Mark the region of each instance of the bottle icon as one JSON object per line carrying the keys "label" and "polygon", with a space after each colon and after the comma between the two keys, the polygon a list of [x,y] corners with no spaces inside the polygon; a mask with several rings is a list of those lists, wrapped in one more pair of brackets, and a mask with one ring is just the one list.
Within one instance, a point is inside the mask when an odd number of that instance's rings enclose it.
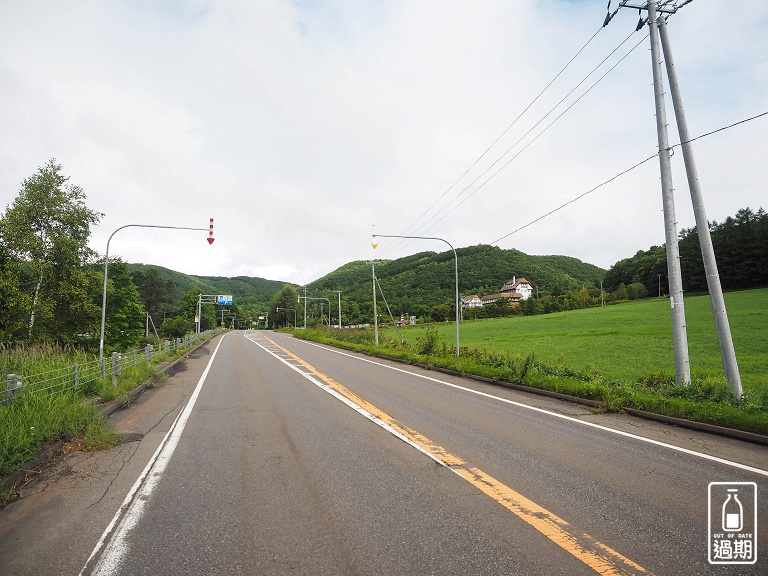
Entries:
{"label": "bottle icon", "polygon": [[743,508],[741,503],[738,498],[738,489],[728,489],[728,495],[722,507],[722,528],[724,532],[740,532],[743,528]]}

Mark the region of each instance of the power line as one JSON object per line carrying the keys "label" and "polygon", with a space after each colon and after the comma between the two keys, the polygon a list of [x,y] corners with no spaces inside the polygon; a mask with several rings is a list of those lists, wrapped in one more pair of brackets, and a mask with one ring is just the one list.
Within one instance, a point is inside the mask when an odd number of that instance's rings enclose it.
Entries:
{"label": "power line", "polygon": [[[416,232],[425,233],[432,229],[482,188],[513,160],[517,157],[543,134],[611,72],[632,52],[644,41],[647,35],[642,39],[548,125],[538,134],[488,178],[456,205],[450,208],[453,204],[508,154],[527,136],[549,116],[612,56],[628,41],[637,30],[631,33],[580,81],[556,104],[497,159],[439,210],[416,229]],[[517,118],[447,191],[409,226],[406,230],[411,230],[428,212],[433,209],[460,180],[473,168],[532,105],[590,42],[597,35],[597,31],[589,40],[536,98]],[[383,249],[384,253],[397,248],[404,248],[413,241],[397,241]],[[446,210],[445,214],[425,230],[426,226]],[[404,243],[401,247],[397,245]]]}
{"label": "power line", "polygon": [[577,201],[587,195],[593,192],[623,175],[637,168],[652,159],[658,156],[658,152],[641,161],[629,168],[617,174],[611,178],[599,184],[593,188],[579,195],[558,207],[537,218],[490,243],[492,245],[493,245],[547,217],[567,206]]}
{"label": "power line", "polygon": [[685,143],[692,142],[705,137],[725,130],[767,115],[768,115],[768,111],[757,115],[720,128],[701,135],[686,141],[670,146],[670,149],[680,146]]}
{"label": "power line", "polygon": [[[449,211],[445,214],[424,232],[426,232],[430,230],[458,208],[482,188],[497,175],[549,129],[598,84],[638,47],[648,36],[646,35],[618,61],[573,102],[564,110],[549,124],[521,149],[504,163],[498,169],[473,191],[469,194]],[[482,174],[469,186],[465,190],[465,191],[481,177],[510,151],[515,147],[513,146]],[[435,217],[449,206],[449,204],[436,214]],[[457,196],[452,202],[459,198]],[[524,138],[530,131],[523,136]],[[627,41],[625,40],[622,44]],[[545,116],[542,120],[547,117]]]}
{"label": "power line", "polygon": [[[601,187],[615,180],[621,176],[637,168],[652,159],[658,156],[658,152],[641,161],[629,168],[619,173],[589,190],[577,196],[558,207],[535,219],[505,235],[490,243],[491,246],[526,228],[534,224],[595,191]],[[768,115],[768,111],[756,115],[706,133],[700,135],[683,143],[692,142],[748,122]],[[682,142],[669,147],[670,150],[683,144]]]}
{"label": "power line", "polygon": [[[400,235],[405,235],[459,183],[487,154],[499,141],[520,119],[539,99],[570,65],[592,41],[602,29],[604,27],[600,27],[543,89],[539,93],[512,122],[471,165],[437,200],[411,223]],[[398,242],[403,242],[403,240],[398,240],[387,248],[395,247]]]}

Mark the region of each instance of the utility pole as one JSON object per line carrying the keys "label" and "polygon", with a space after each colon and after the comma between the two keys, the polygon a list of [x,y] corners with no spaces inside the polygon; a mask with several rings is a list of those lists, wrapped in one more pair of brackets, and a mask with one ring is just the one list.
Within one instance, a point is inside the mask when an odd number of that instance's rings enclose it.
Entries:
{"label": "utility pole", "polygon": [[658,25],[667,73],[689,187],[698,234],[707,283],[711,301],[725,376],[733,395],[737,400],[742,397],[743,391],[719,275],[694,156],[672,54],[666,24],[666,18],[659,18]]}
{"label": "utility pole", "polygon": [[377,306],[376,285],[376,281],[374,261],[373,258],[371,262],[372,266],[372,273],[373,295],[373,313],[374,317],[375,339],[375,345],[378,346],[379,344],[378,323],[377,314]]}
{"label": "utility pole", "polygon": [[647,4],[653,74],[659,161],[660,165],[668,272],[670,288],[670,300],[676,376],[677,384],[690,384],[690,366],[679,251],[671,167],[663,87],[663,83],[655,1],[651,0]]}
{"label": "utility pole", "polygon": [[[659,132],[659,156],[662,167],[662,187],[665,188],[665,163],[669,165],[668,144],[666,140],[666,119],[660,112],[659,102],[662,101],[661,112],[663,113],[663,91],[661,87],[661,55],[659,51],[659,38],[663,53],[681,145],[708,287],[713,311],[725,376],[734,398],[741,399],[743,392],[725,304],[696,166],[668,34],[665,17],[657,17],[658,13],[672,14],[693,0],[685,0],[678,5],[670,2],[658,2],[651,0],[642,5],[630,4],[628,0],[621,0],[617,9],[611,14],[609,4],[604,26],[608,24],[621,7],[647,9],[654,69],[654,83],[657,108],[657,128]],[[667,236],[667,254],[671,305],[673,312],[673,337],[675,341],[675,355],[677,379],[680,383],[678,348],[675,307],[682,302],[682,295],[675,292],[677,278],[673,277],[672,259],[679,263],[679,256],[676,243],[677,234],[675,229],[675,241],[674,254],[670,254],[669,236]],[[690,369],[688,364],[685,374],[682,381],[688,382],[690,378]],[[641,17],[636,30],[640,29],[645,23]],[[687,341],[686,337],[685,348],[685,362],[687,365]],[[667,223],[667,204],[665,200],[665,223]],[[661,275],[659,275],[659,296],[661,296]],[[683,330],[685,324],[683,311]]]}
{"label": "utility pole", "polygon": [[340,330],[342,326],[341,321],[342,323],[341,302],[341,295],[342,291],[340,290],[334,290],[334,292],[338,293],[338,327]]}
{"label": "utility pole", "polygon": [[[677,383],[686,385],[690,383],[690,366],[679,251],[677,225],[675,211],[673,187],[663,87],[656,0],[650,0],[642,5],[631,4],[626,0],[621,0],[617,9],[611,14],[609,1],[608,8],[609,12],[602,26],[607,25],[620,8],[626,7],[647,10],[651,51],[659,162],[660,166],[662,194],[671,313],[674,356]],[[675,13],[677,6],[668,6],[669,2],[662,2],[658,8],[658,12]],[[635,30],[639,30],[647,23],[641,17]]]}
{"label": "utility pole", "polygon": [[307,287],[308,286],[304,285],[304,329],[306,329],[307,323]]}

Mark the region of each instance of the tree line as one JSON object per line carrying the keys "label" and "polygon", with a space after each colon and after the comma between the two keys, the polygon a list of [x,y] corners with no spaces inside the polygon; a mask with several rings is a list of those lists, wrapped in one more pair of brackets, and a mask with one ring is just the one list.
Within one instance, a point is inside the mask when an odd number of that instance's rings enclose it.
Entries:
{"label": "tree line", "polygon": [[[0,219],[0,346],[31,345],[42,343],[54,343],[91,350],[98,349],[101,325],[104,259],[87,245],[93,227],[104,215],[89,208],[82,188],[71,183],[62,173],[62,166],[52,159],[23,181],[18,195],[5,209]],[[147,312],[151,314],[154,324],[151,331],[168,338],[180,337],[194,329],[198,291],[190,290],[174,308],[171,296],[175,288],[172,282],[163,281],[156,272],[130,273],[128,265],[119,258],[110,258],[107,291],[105,346],[107,350],[124,350],[143,344],[146,330]],[[201,329],[206,331],[220,323],[213,305],[205,305],[202,310]],[[236,305],[227,312],[238,313]]]}
{"label": "tree line", "polygon": [[[62,167],[52,159],[22,183],[19,194],[0,216],[0,346],[47,342],[93,349],[99,345],[104,258],[88,247],[91,229],[104,216],[88,207],[83,190],[62,174]],[[268,313],[271,326],[303,325],[304,306],[295,287],[277,281],[249,278],[184,277],[172,271],[161,274],[156,267],[129,265],[116,258],[110,258],[107,292],[105,348],[119,351],[142,343],[148,313],[152,319],[150,330],[162,337],[177,338],[195,329],[198,293],[212,293],[214,283],[240,296],[234,306],[223,309],[204,304],[200,320],[203,331],[236,318],[249,321]],[[504,299],[482,308],[463,310],[464,319],[541,314],[664,295],[667,286],[666,247],[655,246],[615,263],[608,271],[566,256],[531,256],[518,251],[480,245],[458,249],[460,295],[495,293],[513,275],[527,278],[536,287],[536,296],[515,305]],[[451,321],[455,316],[454,252],[423,252],[395,260],[375,262],[380,321],[390,321],[384,302],[385,297],[396,320],[402,315],[417,316],[420,322]],[[721,223],[711,222],[710,227],[723,289],[733,290],[768,286],[768,213],[744,208]],[[342,324],[363,324],[373,322],[371,262],[359,261],[348,264],[307,286],[309,296],[326,298],[331,302],[307,300],[308,324],[327,323],[329,314],[338,323],[337,290],[342,290]],[[688,292],[705,292],[707,288],[696,228],[681,230],[679,244],[684,289]]]}
{"label": "tree line", "polygon": [[[735,217],[728,217],[721,223],[713,221],[709,226],[721,283],[724,290],[741,290],[768,286],[768,214],[761,208],[755,212],[748,208],[737,210]],[[603,279],[605,289],[612,292],[618,291],[631,285],[642,285],[650,295],[664,294],[668,285],[666,246],[653,246],[645,251],[638,251],[633,257],[621,260],[608,271]],[[679,250],[683,287],[686,292],[699,293],[708,291],[697,228],[693,227],[681,231],[679,235]]]}

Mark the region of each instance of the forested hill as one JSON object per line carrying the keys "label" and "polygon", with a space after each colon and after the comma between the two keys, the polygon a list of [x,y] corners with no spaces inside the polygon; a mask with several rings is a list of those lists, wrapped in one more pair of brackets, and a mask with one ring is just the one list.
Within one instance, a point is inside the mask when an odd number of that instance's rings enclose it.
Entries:
{"label": "forested hill", "polygon": [[[514,277],[526,279],[538,288],[540,294],[558,295],[588,285],[599,285],[605,270],[574,258],[563,256],[532,256],[514,249],[506,250],[486,245],[457,249],[460,297],[475,294],[480,296],[497,293],[508,279]],[[423,252],[394,260],[375,262],[375,270],[384,295],[395,313],[407,312],[419,315],[432,306],[454,302],[455,294],[455,268],[453,251],[440,252]],[[321,293],[325,296],[333,295],[333,290],[342,290],[343,299],[352,302],[368,302],[372,300],[372,278],[370,262],[358,261],[347,264],[309,285],[314,295]]]}
{"label": "forested hill", "polygon": [[[505,282],[514,276],[527,278],[542,294],[560,295],[585,285],[598,285],[606,270],[570,257],[562,256],[531,256],[517,250],[505,250],[485,245],[457,249],[460,296],[477,294],[481,296],[498,292]],[[208,294],[232,294],[239,306],[255,306],[266,309],[273,297],[287,282],[248,277],[220,277],[188,275],[155,265],[129,264],[128,269],[146,306],[151,307],[150,314],[159,317],[178,308],[185,294],[192,291]],[[376,274],[393,313],[407,312],[420,315],[431,315],[431,307],[452,303],[455,297],[455,272],[453,251],[440,252],[423,252],[394,260],[375,262]],[[372,305],[371,264],[365,260],[349,263],[308,285],[308,295],[336,300],[335,290],[341,290],[343,300],[367,310]]]}
{"label": "forested hill", "polygon": [[147,306],[151,302],[160,303],[160,311],[164,308],[169,311],[178,308],[185,294],[192,291],[208,294],[233,295],[239,305],[263,305],[265,309],[272,298],[286,283],[282,281],[243,276],[235,277],[197,276],[180,273],[160,266],[140,264],[129,264],[128,269],[141,294],[142,300]]}

